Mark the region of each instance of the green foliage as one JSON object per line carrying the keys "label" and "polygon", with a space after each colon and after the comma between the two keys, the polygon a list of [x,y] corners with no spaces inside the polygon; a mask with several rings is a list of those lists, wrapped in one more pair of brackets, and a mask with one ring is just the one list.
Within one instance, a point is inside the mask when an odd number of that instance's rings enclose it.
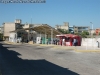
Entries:
{"label": "green foliage", "polygon": [[100,36],[100,31],[99,34]]}
{"label": "green foliage", "polygon": [[80,35],[80,33],[73,33],[76,35]]}
{"label": "green foliage", "polygon": [[96,35],[96,33],[93,33],[93,35]]}
{"label": "green foliage", "polygon": [[60,29],[58,29],[58,31],[64,34],[68,34],[70,32],[68,30]]}
{"label": "green foliage", "polygon": [[83,33],[74,33],[75,35],[79,35],[84,38],[87,38],[89,34],[89,32],[85,31],[81,32]]}
{"label": "green foliage", "polygon": [[85,31],[83,31],[82,34],[87,35],[89,35],[89,32]]}
{"label": "green foliage", "polygon": [[87,35],[83,33],[80,35],[84,38],[87,38]]}
{"label": "green foliage", "polygon": [[3,40],[3,35],[4,34],[0,33],[0,40]]}
{"label": "green foliage", "polygon": [[80,34],[83,38],[87,38],[89,34],[89,32],[85,31],[84,31]]}

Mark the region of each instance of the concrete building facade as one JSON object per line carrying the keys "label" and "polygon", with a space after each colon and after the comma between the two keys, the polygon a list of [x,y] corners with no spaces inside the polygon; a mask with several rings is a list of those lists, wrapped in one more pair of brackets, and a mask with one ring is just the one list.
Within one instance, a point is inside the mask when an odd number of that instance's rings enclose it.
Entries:
{"label": "concrete building facade", "polygon": [[100,28],[98,28],[96,29],[95,30],[96,35],[100,35]]}
{"label": "concrete building facade", "polygon": [[55,29],[60,29],[69,30],[69,22],[64,22],[64,25],[56,25]]}
{"label": "concrete building facade", "polygon": [[74,26],[69,26],[69,22],[64,22],[64,25],[56,25],[55,29],[63,29],[76,33],[83,33],[81,32],[86,31],[90,33],[90,27],[88,26],[78,26],[72,25]]}
{"label": "concrete building facade", "polygon": [[96,35],[95,29],[90,29],[89,33],[90,35],[94,35],[95,34]]}
{"label": "concrete building facade", "polygon": [[10,33],[10,31],[14,31],[16,28],[15,27],[15,23],[4,23],[4,37],[8,37]]}
{"label": "concrete building facade", "polygon": [[3,34],[4,30],[3,28],[5,27],[1,26],[0,27],[0,33]]}
{"label": "concrete building facade", "polygon": [[73,27],[74,33],[82,33],[84,31],[90,32],[90,27],[88,26],[76,26],[74,25]]}
{"label": "concrete building facade", "polygon": [[7,22],[3,23],[4,30],[3,37],[4,35],[4,40],[9,40],[9,38],[10,32],[18,29],[22,29],[23,28],[23,24],[21,24],[21,20],[20,19],[16,19],[14,23],[10,22]]}

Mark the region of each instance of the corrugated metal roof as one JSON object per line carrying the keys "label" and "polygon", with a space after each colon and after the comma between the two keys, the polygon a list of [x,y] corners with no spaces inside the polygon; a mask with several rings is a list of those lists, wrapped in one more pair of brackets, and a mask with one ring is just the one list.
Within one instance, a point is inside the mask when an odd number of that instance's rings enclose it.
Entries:
{"label": "corrugated metal roof", "polygon": [[20,29],[13,31],[10,32],[16,32],[24,30],[33,30],[37,32],[42,32],[40,33],[51,35],[51,30],[53,30],[53,35],[62,34],[54,28],[46,24],[42,24],[44,25],[39,25],[35,26],[32,28],[28,28]]}

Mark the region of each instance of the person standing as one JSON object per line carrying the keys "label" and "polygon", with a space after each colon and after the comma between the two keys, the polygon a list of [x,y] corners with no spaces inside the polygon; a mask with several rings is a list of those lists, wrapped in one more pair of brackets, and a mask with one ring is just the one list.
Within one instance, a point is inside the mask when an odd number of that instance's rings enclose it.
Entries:
{"label": "person standing", "polygon": [[97,41],[97,46],[99,49],[99,41]]}
{"label": "person standing", "polygon": [[57,41],[57,45],[59,45],[59,38]]}
{"label": "person standing", "polygon": [[55,43],[57,46],[57,40],[56,38]]}
{"label": "person standing", "polygon": [[55,38],[53,41],[53,42],[55,46]]}
{"label": "person standing", "polygon": [[60,41],[62,47],[62,38]]}
{"label": "person standing", "polygon": [[76,38],[76,46],[78,46],[78,40]]}
{"label": "person standing", "polygon": [[74,38],[73,41],[73,46],[76,46],[76,38]]}
{"label": "person standing", "polygon": [[48,46],[48,39],[46,41]]}
{"label": "person standing", "polygon": [[62,41],[63,47],[65,44],[65,39],[63,37]]}
{"label": "person standing", "polygon": [[24,41],[24,37],[22,37],[22,44]]}

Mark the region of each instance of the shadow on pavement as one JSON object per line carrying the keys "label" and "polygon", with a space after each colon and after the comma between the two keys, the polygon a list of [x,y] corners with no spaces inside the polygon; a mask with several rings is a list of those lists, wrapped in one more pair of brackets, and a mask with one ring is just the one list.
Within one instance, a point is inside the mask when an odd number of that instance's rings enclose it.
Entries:
{"label": "shadow on pavement", "polygon": [[1,72],[2,70],[2,75],[80,75],[72,71],[67,69],[68,68],[64,68],[52,63],[47,61],[48,60],[41,59],[43,60],[27,60],[19,58],[18,56],[22,54],[19,54],[19,53],[12,50],[13,51],[6,49],[8,48],[3,47],[1,43],[0,46],[0,55],[2,56],[0,60],[3,60],[0,62],[1,64],[1,68],[2,66]]}

